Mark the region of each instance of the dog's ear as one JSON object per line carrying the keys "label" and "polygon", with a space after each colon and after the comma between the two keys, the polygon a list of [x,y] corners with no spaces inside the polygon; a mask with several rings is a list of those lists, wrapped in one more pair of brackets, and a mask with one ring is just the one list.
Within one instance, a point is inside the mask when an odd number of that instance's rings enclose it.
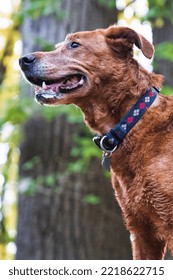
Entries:
{"label": "dog's ear", "polygon": [[106,29],[106,40],[107,42],[114,50],[118,52],[118,51],[122,53],[122,55],[127,55],[128,52],[132,52],[133,46],[134,43],[142,52],[147,58],[151,59],[153,55],[154,51],[154,48],[152,44],[141,35],[132,29],[127,27],[123,27],[113,26]]}

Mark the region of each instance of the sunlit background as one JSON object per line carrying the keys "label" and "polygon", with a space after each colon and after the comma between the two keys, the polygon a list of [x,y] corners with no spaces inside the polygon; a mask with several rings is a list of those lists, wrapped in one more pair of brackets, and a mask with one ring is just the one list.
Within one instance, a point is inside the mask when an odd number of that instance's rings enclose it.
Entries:
{"label": "sunlit background", "polygon": [[[18,132],[13,129],[17,128],[10,122],[2,123],[5,115],[6,109],[9,103],[16,99],[17,101],[19,76],[18,57],[21,55],[22,49],[20,37],[18,32],[14,33],[10,33],[14,23],[13,16],[15,12],[17,13],[20,4],[20,0],[0,0],[0,60],[3,55],[4,49],[7,42],[13,40],[13,49],[12,56],[5,58],[8,60],[4,63],[7,65],[7,70],[5,79],[1,85],[0,90],[0,122],[1,126],[0,143],[0,214],[0,259],[9,259],[13,258],[16,252],[15,240],[16,232],[16,205],[17,199],[16,192],[17,170],[19,151],[17,147],[18,137]],[[12,36],[12,39],[8,38]]]}

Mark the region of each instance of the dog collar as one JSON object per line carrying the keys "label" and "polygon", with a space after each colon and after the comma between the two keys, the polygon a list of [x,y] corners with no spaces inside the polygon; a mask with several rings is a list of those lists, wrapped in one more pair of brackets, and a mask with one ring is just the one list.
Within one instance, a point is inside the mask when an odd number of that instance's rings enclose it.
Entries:
{"label": "dog collar", "polygon": [[102,165],[107,169],[109,169],[109,159],[114,151],[119,147],[120,143],[122,143],[128,133],[141,118],[154,101],[159,93],[159,89],[155,87],[151,87],[150,89],[146,91],[144,95],[137,101],[129,111],[121,120],[117,125],[104,135],[96,135],[93,139],[94,143],[103,151],[103,158]]}

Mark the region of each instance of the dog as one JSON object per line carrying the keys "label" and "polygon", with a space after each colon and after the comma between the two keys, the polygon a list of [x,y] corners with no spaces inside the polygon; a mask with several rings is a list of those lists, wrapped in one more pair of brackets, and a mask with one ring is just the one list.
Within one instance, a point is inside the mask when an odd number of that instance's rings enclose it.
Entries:
{"label": "dog", "polygon": [[173,251],[173,181],[172,177],[173,157],[173,98],[158,93],[163,81],[163,76],[154,73],[150,73],[141,66],[133,57],[134,45],[141,50],[144,56],[151,60],[154,52],[154,46],[141,35],[129,27],[117,26],[111,26],[106,29],[99,29],[92,31],[78,32],[67,35],[65,41],[56,45],[56,50],[49,52],[36,52],[25,55],[19,59],[21,69],[28,82],[35,86],[35,94],[37,102],[44,105],[74,104],[81,108],[85,123],[98,135],[93,139],[97,145],[103,152],[103,164],[110,164],[111,179],[116,198],[121,208],[125,224],[131,235],[133,260],[152,260],[163,259],[167,250]]}

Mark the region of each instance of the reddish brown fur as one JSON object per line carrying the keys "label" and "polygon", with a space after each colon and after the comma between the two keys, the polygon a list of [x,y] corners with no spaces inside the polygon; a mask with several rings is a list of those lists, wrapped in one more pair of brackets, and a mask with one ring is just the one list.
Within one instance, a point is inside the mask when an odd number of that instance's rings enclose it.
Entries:
{"label": "reddish brown fur", "polygon": [[[112,183],[115,190],[116,197],[121,207],[126,225],[133,237],[132,243],[133,259],[163,259],[167,248],[173,252],[173,182],[172,178],[173,156],[173,98],[159,95],[151,106],[141,119],[129,133],[124,141],[111,157],[111,167]],[[113,26],[107,29],[100,29],[89,32],[79,32],[67,36],[65,42],[59,44],[56,50],[48,53],[38,52],[33,54],[37,60],[37,69],[33,75],[40,73],[42,79],[55,79],[76,72],[84,73],[87,78],[85,85],[76,91],[66,95],[61,99],[50,101],[50,105],[68,104],[73,103],[80,107],[84,114],[86,124],[97,133],[103,134],[109,131],[124,115],[144,92],[152,86],[160,87],[162,80],[162,76],[147,72],[133,57],[133,43],[140,49],[146,57],[151,58],[153,53],[153,46],[143,37],[129,28]],[[80,47],[72,50],[67,47],[68,43],[73,41],[80,43]]]}

